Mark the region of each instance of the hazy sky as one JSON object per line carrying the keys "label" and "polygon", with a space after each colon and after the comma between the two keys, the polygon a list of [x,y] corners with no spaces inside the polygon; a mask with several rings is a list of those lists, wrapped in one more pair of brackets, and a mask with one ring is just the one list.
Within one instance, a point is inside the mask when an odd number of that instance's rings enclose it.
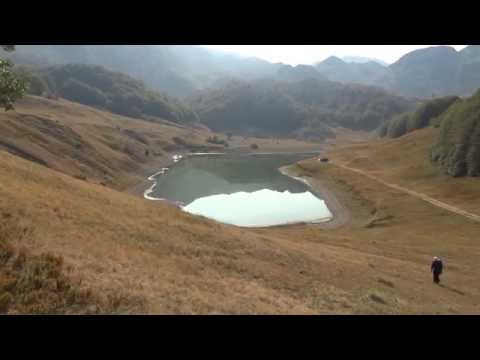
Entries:
{"label": "hazy sky", "polygon": [[[231,52],[250,57],[256,57],[273,62],[281,62],[293,65],[302,64],[311,64],[323,60],[332,55],[340,57],[347,56],[358,56],[376,58],[384,61],[388,63],[393,63],[405,54],[416,49],[428,47],[433,45],[202,45],[208,48]],[[459,50],[468,45],[449,45]]]}

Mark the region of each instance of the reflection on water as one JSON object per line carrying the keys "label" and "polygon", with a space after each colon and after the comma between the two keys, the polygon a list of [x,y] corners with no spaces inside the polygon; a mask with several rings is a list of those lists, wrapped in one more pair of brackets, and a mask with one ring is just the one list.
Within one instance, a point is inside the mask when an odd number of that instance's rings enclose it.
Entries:
{"label": "reflection on water", "polygon": [[271,154],[267,155],[215,155],[187,157],[173,166],[164,174],[155,176],[156,185],[148,196],[182,202],[186,205],[183,210],[215,219],[219,221],[244,226],[264,226],[294,222],[324,220],[331,215],[324,203],[317,195],[313,195],[310,188],[306,184],[281,174],[278,168],[312,156],[312,154]]}
{"label": "reflection on water", "polygon": [[235,225],[247,227],[260,227],[302,222],[319,222],[331,219],[331,213],[325,205],[324,201],[316,197],[309,192],[293,194],[288,191],[280,192],[264,189],[252,193],[240,192],[229,195],[222,194],[199,198],[182,209],[192,214],[201,215],[222,222]]}

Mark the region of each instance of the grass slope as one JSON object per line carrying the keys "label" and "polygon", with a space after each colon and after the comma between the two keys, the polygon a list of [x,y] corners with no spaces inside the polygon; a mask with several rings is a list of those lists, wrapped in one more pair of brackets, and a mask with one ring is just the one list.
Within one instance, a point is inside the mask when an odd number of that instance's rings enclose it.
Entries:
{"label": "grass slope", "polygon": [[208,131],[181,126],[167,121],[153,123],[134,118],[130,118],[102,111],[63,99],[51,100],[29,95],[16,105],[16,110],[0,114],[0,148],[69,175],[121,189],[130,186],[140,180],[136,174],[153,168],[155,163],[175,151],[202,150],[223,148],[206,143],[207,137],[211,135]]}
{"label": "grass slope", "polygon": [[[327,182],[352,213],[351,222],[337,229],[323,229],[316,225],[303,225],[265,229],[244,229],[220,224],[187,214],[161,203],[148,201],[98,185],[78,180],[16,156],[0,151],[0,208],[17,212],[34,230],[33,235],[15,240],[15,246],[28,248],[34,257],[46,251],[61,258],[70,269],[71,279],[78,279],[95,294],[124,290],[123,297],[145,305],[136,312],[159,313],[356,313],[479,313],[478,260],[480,247],[475,241],[480,229],[480,225],[409,196],[381,186],[362,176],[354,176],[346,170],[312,160],[303,162],[297,170]],[[331,148],[329,156],[338,161],[347,161],[386,178],[396,179],[409,186],[419,186],[422,190],[434,180],[431,190],[446,192],[442,200],[462,202],[458,179],[446,179],[424,169],[428,157],[412,156],[431,144],[434,129],[424,129],[398,139],[358,143],[342,148]],[[432,255],[442,255],[447,262],[443,288],[431,284],[429,265]],[[479,190],[464,182],[471,196],[476,196]],[[399,156],[407,147],[412,153],[402,161]],[[371,221],[376,212],[385,221]]]}

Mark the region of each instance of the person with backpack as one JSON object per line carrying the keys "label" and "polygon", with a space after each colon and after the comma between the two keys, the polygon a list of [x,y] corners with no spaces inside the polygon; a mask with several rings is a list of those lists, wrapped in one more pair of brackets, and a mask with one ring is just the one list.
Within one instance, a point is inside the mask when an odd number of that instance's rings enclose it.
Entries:
{"label": "person with backpack", "polygon": [[439,284],[440,280],[440,274],[442,274],[443,270],[443,263],[441,259],[435,256],[431,265],[431,271],[433,274],[433,279],[434,283]]}

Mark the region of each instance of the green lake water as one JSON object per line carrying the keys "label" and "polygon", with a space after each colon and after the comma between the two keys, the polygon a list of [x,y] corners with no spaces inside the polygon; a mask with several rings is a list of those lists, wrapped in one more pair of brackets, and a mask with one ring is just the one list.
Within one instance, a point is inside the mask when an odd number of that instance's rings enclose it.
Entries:
{"label": "green lake water", "polygon": [[176,163],[165,172],[151,177],[155,184],[145,196],[151,199],[163,199],[184,204],[183,210],[197,215],[201,215],[221,222],[248,227],[277,225],[291,223],[325,221],[330,219],[331,215],[320,194],[314,192],[305,183],[282,174],[278,169],[282,166],[292,164],[302,159],[311,158],[315,154],[266,154],[264,155],[213,155],[189,156]]}

